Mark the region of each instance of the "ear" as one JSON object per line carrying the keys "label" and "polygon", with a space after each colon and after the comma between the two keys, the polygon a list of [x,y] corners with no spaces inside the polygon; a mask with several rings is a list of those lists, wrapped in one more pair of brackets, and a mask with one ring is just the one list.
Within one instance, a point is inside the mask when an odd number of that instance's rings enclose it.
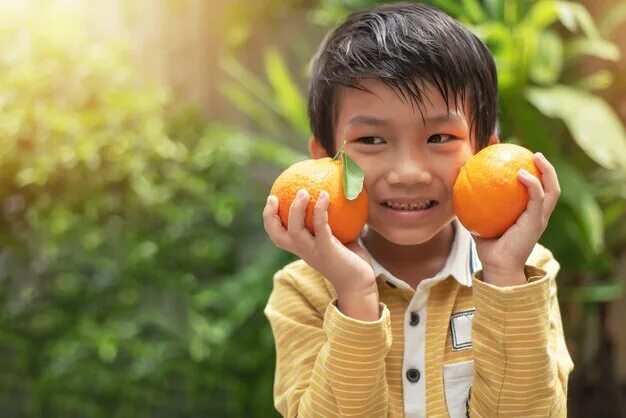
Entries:
{"label": "ear", "polygon": [[490,137],[488,142],[488,146],[500,143],[500,140],[497,134],[498,133],[493,133]]}
{"label": "ear", "polygon": [[308,144],[309,154],[310,154],[312,158],[317,159],[325,157],[329,157],[329,156],[324,148],[317,139],[316,137],[312,136],[309,140],[309,146]]}

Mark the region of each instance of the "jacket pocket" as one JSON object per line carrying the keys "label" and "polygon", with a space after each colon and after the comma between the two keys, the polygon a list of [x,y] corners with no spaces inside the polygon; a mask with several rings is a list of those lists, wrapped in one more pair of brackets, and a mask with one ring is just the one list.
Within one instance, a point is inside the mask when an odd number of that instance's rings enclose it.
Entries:
{"label": "jacket pocket", "polygon": [[469,396],[469,392],[472,385],[474,368],[473,360],[450,364],[444,364],[444,382],[446,402],[450,418],[463,418],[467,417],[467,404]]}

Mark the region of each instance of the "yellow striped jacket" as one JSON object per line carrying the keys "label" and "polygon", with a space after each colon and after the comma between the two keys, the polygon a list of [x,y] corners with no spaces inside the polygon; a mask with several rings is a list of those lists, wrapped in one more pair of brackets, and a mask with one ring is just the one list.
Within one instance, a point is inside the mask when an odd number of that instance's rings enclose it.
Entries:
{"label": "yellow striped jacket", "polygon": [[[450,275],[432,281],[427,289],[422,312],[428,312],[422,320],[411,306],[418,298],[415,290],[408,286],[401,286],[378,271],[377,280],[380,304],[380,319],[372,322],[360,321],[344,315],[336,308],[336,294],[331,283],[302,260],[291,263],[275,274],[272,292],[264,312],[270,322],[275,340],[277,357],[274,387],[274,404],[282,416],[424,417],[566,417],[567,383],[573,364],[565,344],[555,282],[559,266],[549,250],[537,244],[526,264],[525,271],[528,283],[520,286],[498,287],[484,283],[481,279],[482,270],[471,270],[465,284],[459,265],[465,265],[466,257],[475,257],[475,250],[461,251],[462,238],[471,243],[466,230],[460,227],[448,262]],[[421,324],[423,341],[405,341],[405,334]],[[422,349],[422,370],[407,363],[406,359]]]}

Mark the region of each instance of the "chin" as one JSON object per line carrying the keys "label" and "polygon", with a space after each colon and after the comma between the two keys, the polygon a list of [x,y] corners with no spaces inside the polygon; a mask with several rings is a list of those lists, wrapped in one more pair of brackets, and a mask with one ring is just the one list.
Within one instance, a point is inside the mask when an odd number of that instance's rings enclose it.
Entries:
{"label": "chin", "polygon": [[439,229],[430,227],[426,228],[403,228],[393,227],[391,228],[387,226],[379,227],[377,225],[369,224],[369,228],[374,231],[380,236],[391,243],[398,245],[419,245],[427,242],[433,238],[439,231]]}
{"label": "chin", "polygon": [[393,244],[410,246],[411,245],[420,245],[426,243],[432,239],[454,220],[454,214],[451,214],[443,219],[439,217],[428,223],[424,223],[413,227],[404,227],[400,225],[392,226],[385,222],[370,222],[367,226],[377,234]]}

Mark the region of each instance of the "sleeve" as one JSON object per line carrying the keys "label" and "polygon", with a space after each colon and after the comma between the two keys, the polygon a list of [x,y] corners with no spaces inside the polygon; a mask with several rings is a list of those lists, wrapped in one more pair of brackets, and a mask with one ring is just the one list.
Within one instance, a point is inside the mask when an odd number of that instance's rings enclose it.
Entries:
{"label": "sleeve", "polygon": [[473,350],[475,367],[473,384],[469,407],[471,417],[518,416],[566,417],[568,377],[574,366],[566,347],[557,295],[556,276],[560,264],[550,255],[549,260],[540,268],[528,265],[524,268],[528,283],[520,286],[504,287],[492,286],[482,281],[482,271],[476,274],[473,281],[476,312],[473,323]]}
{"label": "sleeve", "polygon": [[386,416],[388,408],[388,390],[385,371],[385,358],[391,346],[390,313],[385,305],[380,304],[381,315],[379,320],[371,322],[357,320],[344,315],[336,308],[336,298],[327,304],[323,319],[315,307],[313,294],[310,289],[303,289],[284,269],[275,274],[273,289],[264,312],[270,323],[274,335],[276,350],[276,364],[274,388],[274,402],[277,410],[285,417],[335,416]]}

